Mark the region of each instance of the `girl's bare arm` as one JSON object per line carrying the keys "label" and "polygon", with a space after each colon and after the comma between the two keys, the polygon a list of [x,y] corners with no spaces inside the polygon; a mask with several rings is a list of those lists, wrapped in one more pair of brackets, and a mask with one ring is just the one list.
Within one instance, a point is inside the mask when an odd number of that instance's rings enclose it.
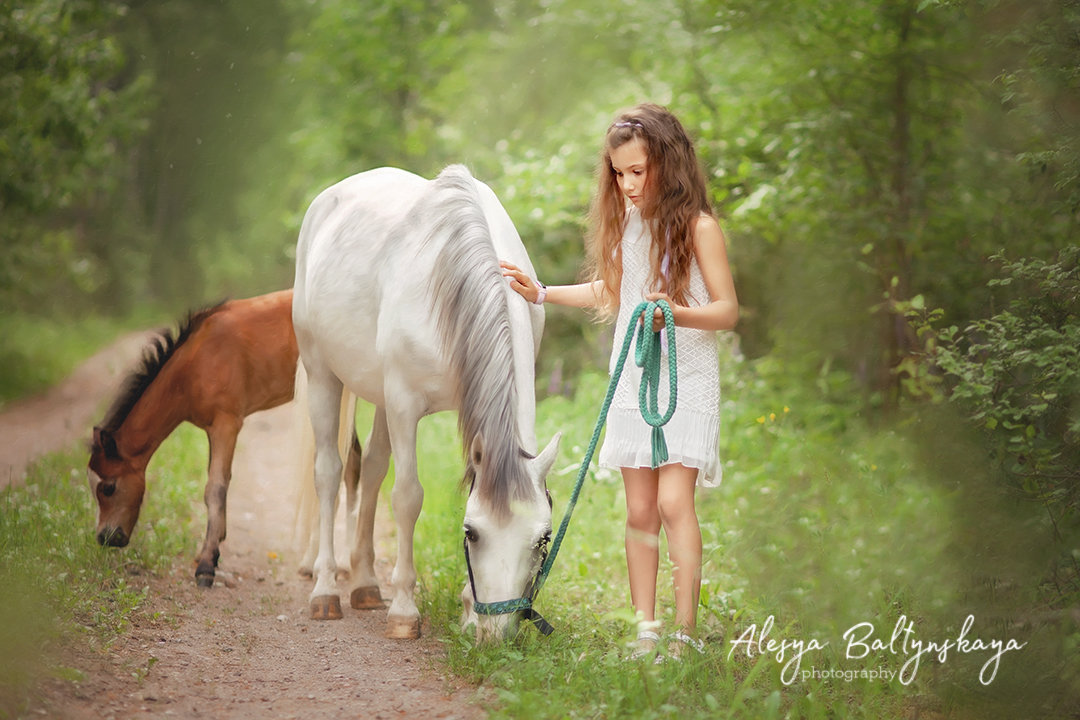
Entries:
{"label": "girl's bare arm", "polygon": [[[544,302],[568,306],[586,308],[596,306],[602,289],[602,280],[589,283],[557,286],[547,286],[547,294]],[[510,286],[530,303],[535,303],[539,295],[540,288],[537,282],[513,264],[504,261],[500,263],[504,277],[510,278]]]}
{"label": "girl's bare arm", "polygon": [[[696,258],[710,298],[710,303],[696,307],[671,305],[676,326],[715,331],[732,329],[737,325],[739,311],[737,297],[726,252],[726,244],[721,230],[714,217],[702,216],[696,224],[693,238]],[[658,310],[654,316],[654,330],[663,326],[663,316]],[[661,294],[648,295],[649,300],[668,297]]]}

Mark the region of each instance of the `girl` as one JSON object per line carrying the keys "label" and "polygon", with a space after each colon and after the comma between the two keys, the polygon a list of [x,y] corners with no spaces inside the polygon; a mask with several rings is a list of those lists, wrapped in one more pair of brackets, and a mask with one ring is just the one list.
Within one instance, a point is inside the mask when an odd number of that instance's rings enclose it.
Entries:
{"label": "girl", "polygon": [[[594,308],[607,317],[617,312],[611,370],[615,366],[633,309],[643,300],[666,299],[671,305],[676,326],[678,400],[675,413],[665,429],[669,453],[668,464],[651,469],[650,430],[637,409],[641,370],[627,361],[613,400],[599,460],[601,466],[620,468],[624,482],[627,510],[625,546],[632,603],[639,619],[635,656],[651,653],[658,642],[655,602],[659,555],[658,534],[664,528],[673,569],[677,630],[668,644],[670,654],[678,655],[683,644],[693,644],[701,577],[702,540],[695,508],[695,486],[716,487],[721,478],[718,445],[720,391],[715,331],[734,329],[738,315],[738,303],[727,258],[724,237],[708,201],[705,180],[689,136],[674,115],[658,105],[644,104],[618,116],[608,129],[598,170],[598,187],[591,210],[588,258],[591,281],[582,284],[546,287],[509,263],[501,264],[512,288],[531,302]],[[659,408],[667,407],[666,384],[662,382]],[[652,320],[654,331],[664,326],[659,309]]]}

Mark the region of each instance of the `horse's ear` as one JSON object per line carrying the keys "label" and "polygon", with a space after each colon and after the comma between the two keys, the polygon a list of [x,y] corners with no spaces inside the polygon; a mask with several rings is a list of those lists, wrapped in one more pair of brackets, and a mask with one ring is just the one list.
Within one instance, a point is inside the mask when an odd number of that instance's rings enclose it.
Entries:
{"label": "horse's ear", "polygon": [[544,483],[547,476],[557,457],[561,438],[561,432],[557,432],[552,438],[542,452],[533,461],[536,465],[538,482]]}
{"label": "horse's ear", "polygon": [[120,455],[114,438],[111,433],[96,426],[93,431],[93,442],[95,447],[101,448],[107,459],[116,460],[121,460]]}

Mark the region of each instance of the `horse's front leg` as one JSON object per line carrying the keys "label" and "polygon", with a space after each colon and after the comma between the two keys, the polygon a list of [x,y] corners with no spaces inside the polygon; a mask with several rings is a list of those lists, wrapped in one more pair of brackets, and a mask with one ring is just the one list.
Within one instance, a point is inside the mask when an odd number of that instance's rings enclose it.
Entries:
{"label": "horse's front leg", "polygon": [[334,518],[339,486],[341,482],[342,464],[338,446],[339,405],[342,391],[342,383],[329,372],[316,374],[308,365],[308,404],[315,445],[314,481],[318,497],[319,515],[319,550],[313,568],[316,581],[310,597],[310,617],[319,620],[341,619],[342,615],[336,582],[336,563],[334,553]]}
{"label": "horse's front leg", "polygon": [[423,503],[423,490],[418,478],[416,454],[416,437],[419,414],[399,411],[389,411],[387,418],[390,439],[395,459],[395,480],[391,498],[397,527],[398,555],[391,581],[393,595],[387,618],[386,637],[398,639],[412,639],[420,637],[420,615],[414,600],[414,592],[417,575],[414,564],[413,540],[415,527]]}
{"label": "horse's front leg", "polygon": [[360,470],[359,480],[360,490],[360,506],[354,536],[355,543],[351,551],[351,583],[350,604],[355,609],[373,609],[385,607],[374,568],[374,528],[379,491],[387,473],[391,451],[385,410],[377,406],[371,432],[365,444],[367,448]]}
{"label": "horse's front leg", "polygon": [[220,552],[219,546],[226,536],[226,505],[228,489],[231,478],[231,470],[237,438],[244,419],[234,416],[217,416],[207,431],[209,446],[208,478],[204,493],[204,501],[207,508],[207,529],[204,543],[197,557],[196,580],[198,586],[207,588],[213,585]]}

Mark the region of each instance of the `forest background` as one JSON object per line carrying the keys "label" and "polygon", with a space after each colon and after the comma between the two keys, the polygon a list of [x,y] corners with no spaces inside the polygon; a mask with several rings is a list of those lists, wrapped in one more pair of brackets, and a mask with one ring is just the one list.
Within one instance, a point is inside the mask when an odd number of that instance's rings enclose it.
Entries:
{"label": "forest background", "polygon": [[[576,281],[600,140],[615,111],[647,99],[671,107],[692,132],[725,230],[743,314],[733,344],[737,356],[785,393],[817,403],[816,421],[909,435],[958,497],[989,503],[1011,521],[1010,543],[991,543],[996,527],[972,533],[971,595],[1016,596],[1004,628],[1048,618],[1061,622],[1066,657],[1080,646],[1076,609],[1080,595],[1080,249],[1080,5],[1062,0],[825,0],[473,1],[217,0],[0,0],[0,400],[12,400],[57,380],[56,344],[75,343],[89,353],[119,326],[177,317],[189,308],[291,286],[298,226],[309,201],[325,186],[361,170],[391,164],[428,176],[459,161],[494,189],[511,215],[545,283]],[[583,370],[603,368],[611,339],[584,316],[551,308],[540,361],[539,394],[573,394]],[[985,505],[975,505],[957,524],[985,522]],[[1062,680],[1077,691],[1075,666]]]}

